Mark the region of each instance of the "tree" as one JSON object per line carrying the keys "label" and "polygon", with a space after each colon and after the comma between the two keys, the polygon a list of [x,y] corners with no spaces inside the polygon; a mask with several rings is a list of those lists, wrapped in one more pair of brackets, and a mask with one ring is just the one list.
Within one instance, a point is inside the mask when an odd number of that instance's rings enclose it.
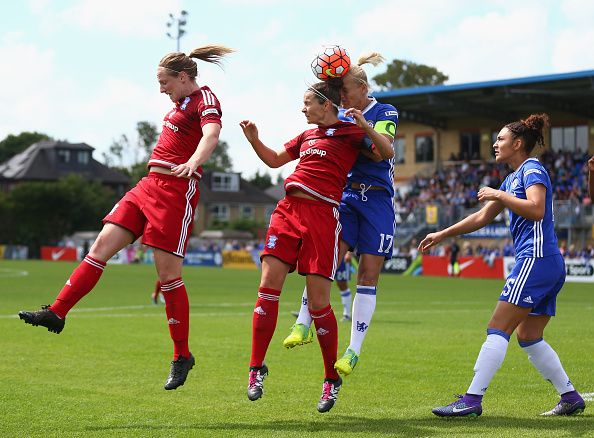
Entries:
{"label": "tree", "polygon": [[31,182],[19,184],[7,195],[0,198],[0,208],[5,226],[0,227],[0,241],[9,244],[28,245],[32,254],[38,254],[39,247],[43,245],[50,245],[61,240],[65,236],[81,230],[97,229],[101,228],[101,220],[110,210],[117,200],[114,193],[103,187],[101,181],[97,180],[90,182],[78,175],[72,174],[54,183],[38,182]]}
{"label": "tree", "polygon": [[273,185],[271,175],[270,175],[267,170],[263,175],[260,175],[260,173],[258,169],[257,171],[253,178],[249,180],[248,180],[251,184],[255,186],[261,190],[265,190]]}
{"label": "tree", "polygon": [[408,61],[394,59],[387,67],[386,72],[374,76],[373,79],[378,86],[383,90],[387,90],[401,88],[415,87],[429,85],[437,85],[442,84],[450,78],[435,68],[422,64],[418,64]]}
{"label": "tree", "polygon": [[232,171],[232,161],[228,153],[229,145],[224,141],[219,141],[218,145],[215,148],[208,160],[203,163],[201,167],[204,169],[216,170],[225,171]]}
{"label": "tree", "polygon": [[[107,153],[103,152],[103,160],[106,165],[130,177],[132,183],[134,184],[144,177],[148,175],[147,163],[151,153],[159,137],[159,133],[155,124],[147,121],[141,121],[136,124],[137,138],[136,144],[132,144],[126,135],[122,134],[119,139],[114,139],[111,144]],[[127,166],[125,162],[131,163]]]}
{"label": "tree", "polygon": [[34,143],[45,140],[52,140],[52,138],[45,134],[34,132],[23,132],[16,136],[11,134],[1,141],[0,142],[0,163],[3,163],[15,155],[23,151]]}

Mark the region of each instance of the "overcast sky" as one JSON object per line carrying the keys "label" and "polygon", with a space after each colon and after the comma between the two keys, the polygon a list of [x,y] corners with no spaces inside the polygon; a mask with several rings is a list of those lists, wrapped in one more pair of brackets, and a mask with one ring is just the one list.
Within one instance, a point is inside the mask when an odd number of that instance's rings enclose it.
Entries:
{"label": "overcast sky", "polygon": [[[594,2],[589,0],[538,1],[470,0],[365,1],[343,0],[339,2],[251,0],[200,1],[196,0],[21,0],[4,2],[0,16],[0,139],[26,131],[36,131],[73,143],[84,142],[96,148],[94,158],[100,161],[114,139],[125,134],[134,141],[137,121],[149,121],[159,126],[172,105],[167,96],[160,94],[155,74],[159,60],[167,53],[177,51],[176,41],[167,37],[169,13],[179,16],[180,10],[188,10],[186,34],[181,40],[180,50],[186,53],[205,44],[218,43],[240,49],[226,60],[224,71],[213,65],[199,62],[199,85],[209,85],[221,101],[223,112],[221,139],[229,144],[235,170],[247,178],[268,169],[258,159],[237,124],[246,117],[257,123],[262,141],[276,150],[307,127],[301,111],[303,91],[314,79],[309,66],[314,50],[322,44],[341,44],[355,60],[362,51],[379,51],[388,61],[396,58],[434,66],[449,76],[448,84],[594,70]],[[365,67],[369,77],[385,71],[385,67]],[[280,170],[284,178],[295,168],[291,163]],[[279,170],[269,170],[275,179]]]}

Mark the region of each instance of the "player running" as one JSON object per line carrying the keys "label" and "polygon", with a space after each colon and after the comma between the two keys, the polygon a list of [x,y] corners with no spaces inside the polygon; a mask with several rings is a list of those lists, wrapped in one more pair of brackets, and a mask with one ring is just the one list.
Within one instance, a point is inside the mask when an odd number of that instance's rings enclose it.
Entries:
{"label": "player running", "polygon": [[[394,192],[394,159],[393,142],[398,122],[398,113],[392,105],[380,103],[368,94],[370,86],[365,72],[361,66],[368,63],[377,65],[385,60],[379,53],[369,52],[360,56],[356,64],[352,64],[344,77],[344,82],[341,92],[341,101],[343,108],[355,108],[361,111],[368,125],[391,145],[389,154],[385,155],[383,160],[378,162],[360,153],[349,174],[339,208],[342,233],[339,258],[344,256],[348,250],[356,250],[360,258],[357,276],[356,293],[353,302],[350,343],[343,357],[335,363],[335,367],[340,373],[347,375],[351,373],[358,362],[362,346],[375,310],[379,276],[385,260],[392,258],[392,246],[395,227]],[[314,333],[310,328],[312,319],[308,310],[307,288],[303,295],[299,315],[283,345],[288,348],[311,342]],[[342,120],[352,121],[347,112],[341,110],[338,117]]]}
{"label": "player running", "polygon": [[366,148],[377,156],[391,151],[391,145],[384,137],[368,125],[359,110],[351,109],[346,112],[356,120],[357,125],[338,120],[341,78],[316,83],[305,91],[303,112],[309,124],[315,124],[319,127],[303,132],[276,152],[259,141],[258,130],[253,122],[245,120],[240,123],[246,137],[262,161],[270,167],[277,168],[293,160],[299,160],[295,170],[285,181],[286,197],[280,201],[272,216],[261,258],[262,276],[253,318],[252,347],[247,395],[252,402],[262,396],[264,379],[268,374],[265,356],[277,322],[279,298],[287,274],[296,270],[306,278],[310,311],[316,327],[325,370],[322,396],[317,406],[318,412],[327,412],[335,405],[342,381],[334,367],[337,356],[337,322],[330,303],[331,283],[340,260],[338,254],[341,226],[338,220],[338,208],[348,172],[362,149]]}
{"label": "player running", "polygon": [[537,142],[544,148],[543,128],[548,124],[548,115],[531,115],[528,119],[506,125],[500,132],[494,145],[496,161],[509,164],[514,171],[505,178],[499,190],[488,187],[481,188],[478,193],[479,202],[488,201],[478,212],[439,232],[429,234],[419,243],[419,249],[424,251],[437,244],[445,238],[473,232],[487,225],[507,207],[509,211],[510,227],[516,254],[516,262],[508,277],[492,317],[487,326],[487,338],[480,351],[474,369],[475,374],[466,394],[452,404],[432,409],[433,414],[440,416],[453,416],[476,417],[482,414],[482,400],[491,380],[505,358],[511,334],[517,329],[517,338],[521,347],[528,355],[530,361],[545,379],[552,383],[561,396],[559,403],[552,409],[542,415],[570,415],[582,412],[585,408],[585,403],[568,378],[555,351],[543,339],[543,332],[551,317],[555,315],[556,298],[564,283],[566,274],[564,260],[560,253],[554,228],[552,188],[549,176],[539,160],[530,156]]}
{"label": "player running", "polygon": [[108,260],[124,247],[142,237],[142,243],[152,247],[161,291],[164,295],[169,329],[174,345],[174,355],[165,389],[171,390],[183,385],[195,360],[188,347],[189,322],[189,304],[186,290],[181,274],[183,261],[199,196],[198,183],[202,176],[201,165],[207,160],[218,143],[221,126],[221,108],[218,100],[209,87],[196,84],[197,66],[193,58],[220,65],[222,56],[236,50],[220,45],[209,45],[195,49],[187,56],[183,53],[171,53],[162,58],[158,66],[157,75],[161,93],[166,94],[176,106],[164,117],[162,132],[148,163],[149,175],[143,179],[118,202],[103,220],[103,228],[84,260],[74,271],[53,304],[35,312],[22,311],[18,314],[26,323],[47,328],[58,335],[64,327],[67,314],[76,303],[94,288],[102,274]]}

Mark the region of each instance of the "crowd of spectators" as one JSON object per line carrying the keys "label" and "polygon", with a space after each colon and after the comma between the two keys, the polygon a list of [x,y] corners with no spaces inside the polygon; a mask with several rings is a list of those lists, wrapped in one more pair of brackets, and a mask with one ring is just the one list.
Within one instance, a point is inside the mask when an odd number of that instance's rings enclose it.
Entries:
{"label": "crowd of spectators", "polygon": [[[458,160],[453,155],[450,160],[444,162],[442,166],[430,176],[415,175],[407,183],[409,190],[403,194],[400,190],[396,190],[396,209],[398,213],[405,213],[413,210],[417,207],[432,204],[469,208],[478,207],[477,194],[479,189],[484,186],[499,188],[504,179],[513,170],[506,164],[498,163],[494,161],[478,160]],[[588,156],[579,150],[575,153],[563,152],[557,153],[549,151],[542,154],[539,159],[548,172],[552,182],[555,200],[575,200],[580,204],[586,206],[592,204],[588,195]]]}

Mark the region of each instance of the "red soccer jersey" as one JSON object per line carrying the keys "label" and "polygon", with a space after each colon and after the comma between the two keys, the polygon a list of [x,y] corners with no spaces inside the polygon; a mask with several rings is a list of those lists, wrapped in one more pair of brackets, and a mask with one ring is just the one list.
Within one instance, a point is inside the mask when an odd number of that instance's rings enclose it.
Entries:
{"label": "red soccer jersey", "polygon": [[[218,99],[206,85],[197,90],[181,101],[176,102],[175,107],[164,117],[162,132],[148,162],[149,167],[153,165],[170,168],[187,162],[196,150],[199,143],[203,136],[202,128],[205,124],[214,123],[221,125],[221,117],[222,113]],[[202,168],[198,167],[193,175],[199,180],[202,175]]]}
{"label": "red soccer jersey", "polygon": [[361,149],[365,147],[361,142],[365,134],[363,130],[352,123],[341,121],[329,126],[323,126],[305,131],[295,138],[285,144],[286,150],[293,159],[300,159],[295,171],[285,180],[285,190],[296,187],[318,199],[336,206],[340,205],[341,198],[347,175],[355,161]]}

